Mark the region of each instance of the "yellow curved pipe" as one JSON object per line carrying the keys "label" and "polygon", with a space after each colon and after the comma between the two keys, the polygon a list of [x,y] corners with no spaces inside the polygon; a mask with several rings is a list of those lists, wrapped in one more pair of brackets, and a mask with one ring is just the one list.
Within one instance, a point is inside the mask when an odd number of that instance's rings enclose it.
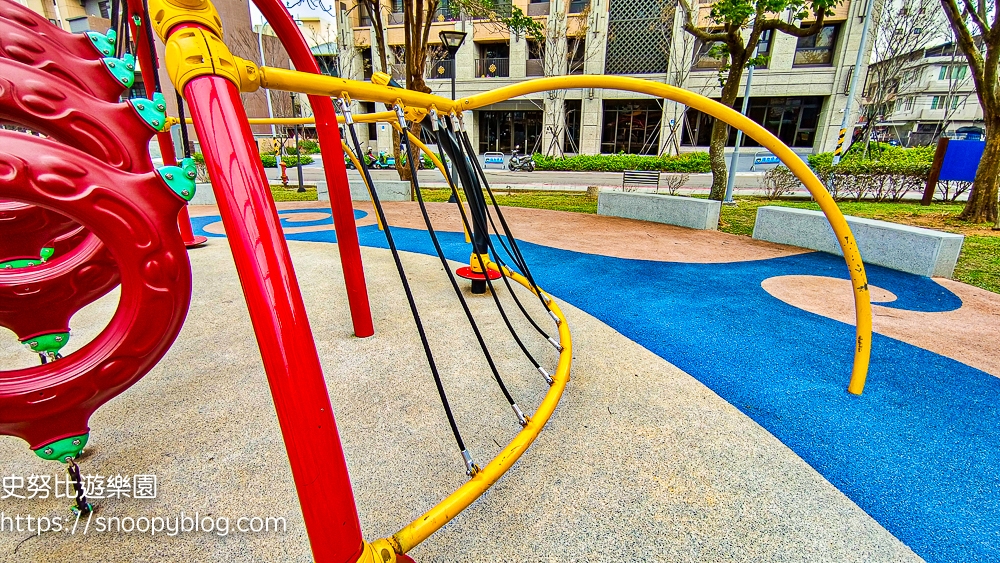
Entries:
{"label": "yellow curved pipe", "polygon": [[829,193],[808,166],[780,140],[754,121],[722,104],[690,91],[651,81],[625,77],[581,75],[552,77],[530,80],[458,100],[460,107],[467,110],[485,106],[515,97],[543,91],[579,88],[603,88],[632,91],[669,99],[706,113],[740,129],[775,155],[790,169],[809,191],[821,208],[837,237],[847,264],[854,292],[856,317],[856,338],[854,363],[848,391],[859,396],[863,391],[870,359],[872,336],[872,315],[867,278],[857,243],[842,213]]}
{"label": "yellow curved pipe", "polygon": [[[415,136],[407,130],[407,135],[411,142],[426,154],[427,154],[436,167],[447,181],[448,175],[444,165],[436,155],[423,143]],[[462,225],[466,243],[471,243],[470,235],[463,220]],[[459,206],[463,205],[458,191],[453,186],[449,186],[458,201]],[[393,123],[398,132],[400,129],[398,123]],[[464,208],[462,212],[464,215]]]}
{"label": "yellow curved pipe", "polygon": [[[373,187],[368,182],[365,174],[361,174],[362,180],[365,184],[373,205],[373,210],[379,230],[384,230],[384,228],[378,213],[374,208],[374,204]],[[347,156],[349,157],[355,167],[358,171],[362,171],[362,166],[359,160],[344,140],[342,140],[342,148]]]}
{"label": "yellow curved pipe", "polygon": [[[554,299],[549,298],[550,309],[559,320],[559,341],[562,348],[552,385],[536,411],[529,419],[528,423],[494,459],[457,490],[424,514],[386,540],[391,543],[397,553],[406,553],[443,526],[478,498],[512,466],[534,441],[553,413],[569,380],[572,357],[572,343],[568,323]],[[488,267],[505,275],[531,290],[531,285],[524,277],[506,268],[501,269],[492,261]]]}
{"label": "yellow curved pipe", "polygon": [[516,97],[544,91],[584,88],[604,88],[637,92],[675,101],[712,116],[740,129],[775,155],[796,175],[818,203],[830,224],[842,249],[852,283],[855,302],[856,334],[854,361],[848,391],[859,396],[864,388],[870,359],[872,336],[872,317],[869,290],[863,263],[856,241],[842,213],[826,189],[805,163],[775,136],[758,124],[729,107],[693,92],[660,83],[628,77],[589,75],[560,76],[530,80],[461,99],[455,102],[439,96],[345,79],[313,75],[280,69],[261,68],[261,85],[276,89],[292,89],[312,94],[337,96],[348,95],[356,99],[413,105],[425,108],[435,107],[439,110],[471,110]]}
{"label": "yellow curved pipe", "polygon": [[[585,88],[604,88],[637,92],[678,102],[712,116],[740,129],[775,155],[796,175],[818,203],[830,224],[842,249],[852,283],[855,302],[856,334],[854,361],[848,391],[859,396],[863,390],[870,360],[872,333],[872,314],[866,274],[856,241],[844,217],[831,196],[805,163],[776,137],[757,123],[728,107],[696,93],[660,83],[628,77],[593,75],[558,76],[529,80],[454,101],[435,95],[364,82],[287,70],[262,67],[259,71],[261,87],[329,96],[347,96],[357,99],[424,108],[435,108],[446,113],[470,110],[513,98],[543,91]],[[256,89],[256,83],[247,87]]]}

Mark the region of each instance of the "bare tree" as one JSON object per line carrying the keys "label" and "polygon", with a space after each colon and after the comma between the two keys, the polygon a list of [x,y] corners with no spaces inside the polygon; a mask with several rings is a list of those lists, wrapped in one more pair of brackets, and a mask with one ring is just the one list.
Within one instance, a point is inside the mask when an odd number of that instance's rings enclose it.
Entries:
{"label": "bare tree", "polygon": [[891,114],[907,85],[905,79],[914,57],[919,50],[941,39],[947,27],[947,21],[938,9],[938,0],[883,0],[881,7],[876,5],[872,12],[873,22],[872,58],[876,62],[868,67],[868,84],[861,101],[860,113],[866,119],[861,138],[866,142],[853,144],[848,150],[864,146],[867,152],[870,146],[871,130],[885,116]]}
{"label": "bare tree", "polygon": [[[598,53],[598,45],[585,41],[591,28],[592,15],[589,6],[577,14],[569,15],[569,2],[565,0],[555,0],[544,30],[544,34],[536,33],[535,41],[530,48],[535,50],[535,56],[542,60],[543,75],[547,77],[584,73],[587,61],[592,59]],[[547,100],[543,103],[544,122],[548,124],[550,139],[545,151],[546,156],[564,156],[563,146],[566,132],[566,119],[565,104],[567,92],[564,88],[547,92]],[[574,26],[573,34],[569,33],[569,17],[578,18],[579,25]]]}
{"label": "bare tree", "polygon": [[[666,78],[667,84],[680,88],[685,87],[695,60],[694,46],[696,42],[694,36],[689,33],[684,33],[675,39],[671,36],[671,42],[664,44],[668,58],[668,64]],[[687,107],[675,102],[672,106],[672,117],[668,123],[668,135],[663,144],[660,154],[680,154],[680,145],[683,132],[687,126]],[[684,9],[683,4],[665,3],[662,8],[658,24],[663,29],[674,29],[678,8]]]}
{"label": "bare tree", "polygon": [[958,0],[941,0],[941,4],[968,63],[984,115],[986,144],[968,200],[960,218],[972,222],[996,221],[997,228],[1000,228],[1000,216],[998,212],[998,180],[1000,176],[1000,14],[993,2],[986,0],[962,0],[960,9]]}

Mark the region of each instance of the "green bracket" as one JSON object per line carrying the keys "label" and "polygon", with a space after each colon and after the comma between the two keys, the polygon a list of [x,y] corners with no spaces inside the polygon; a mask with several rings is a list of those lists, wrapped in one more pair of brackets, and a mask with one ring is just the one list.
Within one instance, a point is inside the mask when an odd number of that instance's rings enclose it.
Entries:
{"label": "green bracket", "polygon": [[134,82],[135,76],[135,59],[133,55],[126,53],[121,58],[107,57],[101,59],[113,76],[127,88],[131,88]]}
{"label": "green bracket", "polygon": [[140,117],[155,131],[162,131],[166,125],[165,99],[162,93],[154,92],[152,100],[144,98],[133,98],[129,100],[129,104],[133,107]]}
{"label": "green bracket", "polygon": [[133,22],[136,27],[141,26],[142,21],[140,16],[138,14],[134,14],[132,17]]}
{"label": "green bracket", "polygon": [[81,435],[64,438],[48,444],[34,450],[37,455],[43,459],[55,461],[65,462],[67,458],[74,458],[78,457],[86,445],[89,439],[89,433]]}
{"label": "green bracket", "polygon": [[0,262],[0,269],[14,269],[35,266],[43,261],[39,259],[17,259]]}
{"label": "green bracket", "polygon": [[10,269],[31,267],[45,262],[54,255],[55,249],[50,247],[43,247],[40,252],[40,259],[17,259],[0,262],[0,269]]}
{"label": "green bracket", "polygon": [[107,57],[112,56],[115,51],[116,33],[114,30],[109,30],[106,35],[93,31],[87,31],[85,34],[90,38],[93,45],[101,54]]}
{"label": "green bracket", "polygon": [[68,342],[71,335],[67,332],[58,332],[45,334],[30,338],[22,341],[22,344],[26,345],[31,351],[36,353],[57,354]]}
{"label": "green bracket", "polygon": [[183,158],[178,166],[165,166],[156,170],[169,188],[185,201],[189,201],[194,197],[196,188],[196,178],[197,174],[195,162],[192,158]]}

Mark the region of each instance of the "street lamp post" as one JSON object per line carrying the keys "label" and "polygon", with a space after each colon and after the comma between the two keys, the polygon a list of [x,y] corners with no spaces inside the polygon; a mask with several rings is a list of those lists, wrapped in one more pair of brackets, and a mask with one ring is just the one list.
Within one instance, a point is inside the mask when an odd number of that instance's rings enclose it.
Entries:
{"label": "street lamp post", "polygon": [[[451,74],[451,100],[456,99],[456,55],[466,37],[467,33],[455,30],[443,30],[438,34],[442,44],[448,53],[452,65]],[[453,193],[449,198],[448,203],[456,203],[455,196]]]}
{"label": "street lamp post", "polygon": [[451,75],[451,97],[454,101],[456,97],[456,53],[464,42],[467,34],[464,32],[453,30],[442,30],[439,34],[442,44],[447,51],[452,64]]}

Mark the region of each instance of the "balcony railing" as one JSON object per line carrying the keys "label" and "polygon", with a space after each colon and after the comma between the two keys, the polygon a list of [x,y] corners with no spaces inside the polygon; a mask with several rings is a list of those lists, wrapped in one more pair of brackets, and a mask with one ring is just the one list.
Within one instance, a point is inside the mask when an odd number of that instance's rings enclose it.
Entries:
{"label": "balcony railing", "polygon": [[430,79],[450,79],[454,74],[454,60],[450,59],[443,59],[445,60],[428,61],[425,71],[425,78]]}
{"label": "balcony railing", "polygon": [[488,78],[499,77],[509,77],[509,58],[482,58],[476,60],[476,76]]}

